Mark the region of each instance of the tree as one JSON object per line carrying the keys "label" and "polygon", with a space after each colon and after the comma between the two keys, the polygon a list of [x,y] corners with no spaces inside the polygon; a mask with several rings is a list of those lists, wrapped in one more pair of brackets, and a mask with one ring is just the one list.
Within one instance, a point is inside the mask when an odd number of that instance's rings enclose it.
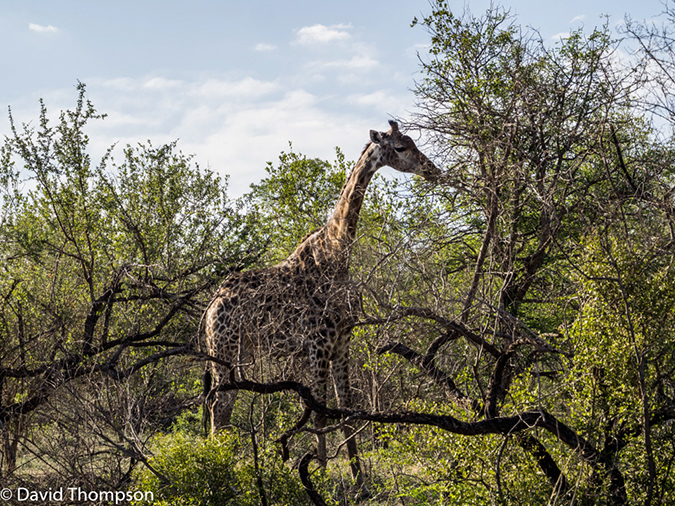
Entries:
{"label": "tree", "polygon": [[122,162],[116,162],[111,148],[96,167],[88,154],[87,122],[103,118],[85,98],[85,86],[79,83],[77,106],[62,113],[54,126],[43,103],[38,126],[16,127],[10,112],[12,135],[6,139],[2,150],[3,220],[0,229],[3,268],[0,277],[0,419],[3,433],[2,472],[20,483],[36,468],[63,486],[67,483],[121,485],[139,460],[144,460],[143,441],[194,402],[196,373],[186,360],[166,361],[168,357],[190,356],[197,352],[197,329],[206,298],[225,271],[255,261],[248,251],[257,249],[249,226],[226,196],[224,182],[209,171],[203,171],[188,157],[177,151],[176,144],[126,146]]}
{"label": "tree", "polygon": [[[655,421],[666,434],[673,404],[669,395],[650,395],[659,384],[670,384],[670,368],[654,357],[670,357],[671,345],[658,346],[652,337],[647,345],[629,324],[625,336],[633,357],[628,366],[629,377],[614,374],[612,387],[623,382],[632,397],[621,401],[605,389],[612,411],[630,412],[630,429],[605,426],[604,434],[588,429],[602,424],[596,407],[569,418],[570,401],[579,393],[574,375],[589,370],[591,358],[602,348],[590,338],[582,344],[569,332],[585,319],[591,304],[580,304],[593,280],[611,282],[621,304],[603,307],[621,321],[640,318],[644,335],[662,334],[669,311],[647,309],[655,299],[669,300],[663,291],[654,297],[652,275],[664,280],[660,262],[668,264],[671,204],[670,146],[660,144],[631,99],[645,82],[635,78],[641,67],[625,70],[613,63],[612,53],[618,45],[610,39],[607,26],[586,37],[578,31],[551,49],[534,32],[522,32],[500,8],[491,8],[483,18],[454,16],[445,2],[435,2],[433,13],[419,22],[431,33],[430,61],[422,61],[424,78],[416,86],[419,112],[409,126],[425,131],[448,169],[448,177],[438,190],[445,234],[429,234],[428,249],[407,271],[429,290],[419,294],[420,307],[382,307],[384,315],[369,321],[387,324],[407,316],[437,323],[436,333],[409,325],[405,342],[385,342],[379,351],[400,354],[442,387],[458,413],[485,419],[470,428],[446,428],[451,432],[476,435],[478,428],[506,423],[508,412],[528,420],[529,409],[539,410],[543,420],[554,420],[558,433],[519,432],[514,425],[504,424],[494,477],[485,484],[488,498],[522,500],[534,492],[529,482],[505,484],[504,468],[524,465],[508,441],[512,439],[548,479],[558,502],[574,492],[569,475],[584,476],[584,466],[563,468],[559,465],[584,441],[577,457],[593,470],[580,496],[615,503],[655,500],[657,490],[671,492],[669,472],[657,476],[656,467],[668,469],[668,457],[654,455],[650,425]],[[615,269],[614,276],[589,274],[580,259],[589,257],[593,237],[601,237],[606,263]],[[643,450],[647,477],[632,472],[642,464],[632,459],[630,446]],[[483,447],[470,455],[478,463],[487,450]],[[604,374],[612,376],[621,360],[617,358]],[[637,254],[636,263],[611,260]],[[438,425],[419,417],[415,423]],[[645,248],[647,234],[654,248]],[[629,278],[637,283],[628,290]],[[460,478],[451,479],[459,488]]]}
{"label": "tree", "polygon": [[666,125],[672,126],[675,119],[675,97],[673,93],[673,85],[675,81],[675,52],[673,48],[675,12],[672,2],[667,0],[663,2],[664,9],[660,16],[663,21],[659,26],[656,22],[650,23],[636,21],[627,15],[624,30],[630,41],[636,43],[638,60],[642,63],[635,69],[640,71],[642,93],[635,97],[636,104],[640,105],[647,112],[663,119]]}

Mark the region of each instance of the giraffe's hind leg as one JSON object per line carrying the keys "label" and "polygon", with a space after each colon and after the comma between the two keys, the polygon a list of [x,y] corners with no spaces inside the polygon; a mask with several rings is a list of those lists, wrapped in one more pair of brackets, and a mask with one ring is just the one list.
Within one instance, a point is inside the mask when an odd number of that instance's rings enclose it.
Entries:
{"label": "giraffe's hind leg", "polygon": [[[238,392],[237,390],[227,390],[225,391],[217,389],[221,384],[226,383],[230,380],[230,369],[221,365],[213,364],[211,370],[210,391],[205,398],[205,405],[212,436],[219,431],[230,427],[230,423]],[[205,391],[206,389],[206,374],[205,376]]]}

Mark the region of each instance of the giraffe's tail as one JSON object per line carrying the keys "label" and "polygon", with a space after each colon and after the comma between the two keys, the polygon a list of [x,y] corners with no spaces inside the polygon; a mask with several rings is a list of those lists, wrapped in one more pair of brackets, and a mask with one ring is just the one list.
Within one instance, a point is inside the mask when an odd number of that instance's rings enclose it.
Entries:
{"label": "giraffe's tail", "polygon": [[211,422],[210,401],[212,385],[212,376],[211,371],[207,368],[204,373],[203,378],[203,391],[202,422],[206,438],[211,433]]}

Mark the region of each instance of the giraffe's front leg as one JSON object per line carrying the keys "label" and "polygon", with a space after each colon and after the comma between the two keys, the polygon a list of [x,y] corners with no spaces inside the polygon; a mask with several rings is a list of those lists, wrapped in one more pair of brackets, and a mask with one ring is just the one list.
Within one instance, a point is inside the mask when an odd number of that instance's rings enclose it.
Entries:
{"label": "giraffe's front leg", "polygon": [[[333,358],[332,364],[332,371],[339,408],[344,409],[348,409],[352,407],[351,402],[351,393],[349,373],[349,360],[348,335],[346,337],[338,341]],[[358,448],[356,440],[354,427],[351,423],[347,422],[343,424],[343,432],[344,436],[347,441],[347,451],[350,462],[350,467],[357,486],[365,498],[368,494],[368,490],[364,484],[364,478],[358,453]]]}
{"label": "giraffe's front leg", "polygon": [[[309,354],[310,369],[312,376],[312,394],[322,404],[326,405],[327,393],[327,384],[329,369],[328,351],[315,341],[315,344],[310,345]],[[327,462],[326,439],[324,434],[317,434],[317,457],[321,465],[325,466]],[[314,422],[316,430],[321,430],[325,428],[327,419],[324,414],[315,413],[314,418]]]}
{"label": "giraffe's front leg", "polygon": [[238,390],[218,390],[220,385],[231,382],[234,363],[239,349],[238,342],[226,333],[221,331],[220,335],[216,336],[210,335],[211,339],[207,341],[208,350],[210,354],[222,360],[224,363],[211,362],[212,386],[215,390],[208,394],[206,401],[207,416],[210,422],[211,434],[215,435],[218,431],[229,428],[232,414],[238,394]]}

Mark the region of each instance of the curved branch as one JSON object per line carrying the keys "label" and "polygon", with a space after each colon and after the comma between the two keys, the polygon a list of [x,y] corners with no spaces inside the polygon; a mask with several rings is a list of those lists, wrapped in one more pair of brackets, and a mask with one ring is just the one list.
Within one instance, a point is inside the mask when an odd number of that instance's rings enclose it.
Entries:
{"label": "curved branch", "polygon": [[[435,382],[443,387],[455,403],[471,409],[475,413],[481,413],[484,409],[479,402],[471,399],[458,390],[452,378],[435,367],[434,361],[435,355],[441,345],[449,340],[446,334],[436,339],[429,347],[425,357],[401,343],[388,343],[379,347],[376,351],[379,354],[389,352],[398,354],[421,369],[432,378]],[[516,440],[523,450],[532,455],[540,469],[548,478],[556,494],[564,494],[569,488],[566,478],[546,448],[532,435],[521,434]],[[488,407],[484,411],[493,410],[493,417],[496,416],[496,409]],[[488,400],[492,396],[488,395]]]}
{"label": "curved branch", "polygon": [[540,441],[530,434],[520,434],[517,440],[520,447],[531,455],[536,461],[540,469],[544,472],[553,488],[555,495],[561,495],[566,493],[569,489],[569,484],[566,478],[548,451]]}
{"label": "curved branch", "polygon": [[485,419],[473,422],[465,422],[449,415],[438,415],[414,412],[392,412],[374,413],[344,409],[328,408],[313,396],[309,387],[294,381],[284,381],[273,383],[259,383],[248,380],[241,380],[223,384],[216,387],[219,391],[238,390],[245,390],[259,393],[268,394],[284,391],[295,391],[301,398],[306,408],[324,416],[337,419],[348,417],[353,420],[361,420],[387,424],[405,424],[433,426],[458,435],[475,436],[493,434],[516,434],[538,427],[547,431],[573,450],[579,454],[580,458],[597,470],[610,476],[613,504],[624,504],[627,500],[624,478],[621,472],[613,465],[585,439],[559,420],[553,415],[544,411],[525,411],[514,416]]}
{"label": "curved branch", "polygon": [[316,490],[311,482],[308,469],[309,463],[317,456],[312,452],[307,452],[300,460],[298,466],[298,470],[301,482],[310,498],[315,506],[327,506],[327,504]]}
{"label": "curved branch", "polygon": [[289,438],[305,425],[309,420],[311,416],[311,410],[306,407],[303,412],[303,414],[293,427],[282,434],[277,441],[280,443],[282,450],[282,459],[284,462],[288,460],[290,455],[288,447],[288,442]]}

